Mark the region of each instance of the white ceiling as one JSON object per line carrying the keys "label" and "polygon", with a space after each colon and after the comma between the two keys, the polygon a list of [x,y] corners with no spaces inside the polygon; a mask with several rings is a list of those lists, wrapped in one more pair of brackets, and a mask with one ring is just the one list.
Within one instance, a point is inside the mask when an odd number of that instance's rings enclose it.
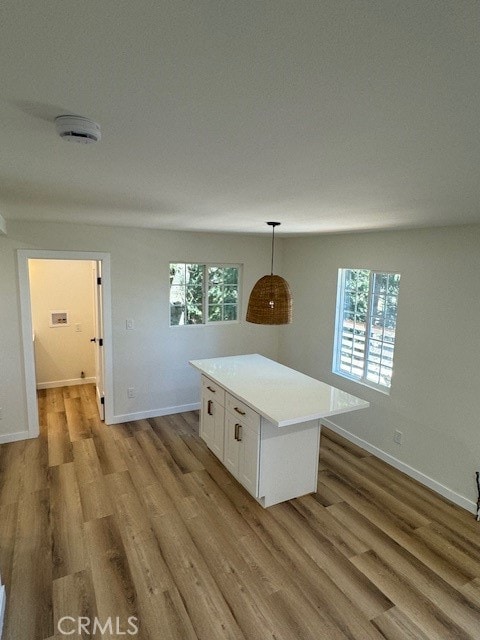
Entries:
{"label": "white ceiling", "polygon": [[[285,235],[339,231],[473,223],[480,222],[480,44],[480,2],[474,0],[56,0],[5,0],[0,7],[1,98],[0,103],[0,213],[7,219],[45,220],[193,230],[269,233],[265,220],[280,220]],[[52,119],[63,113],[84,115],[101,124],[103,140],[95,145],[68,144],[57,136]]]}

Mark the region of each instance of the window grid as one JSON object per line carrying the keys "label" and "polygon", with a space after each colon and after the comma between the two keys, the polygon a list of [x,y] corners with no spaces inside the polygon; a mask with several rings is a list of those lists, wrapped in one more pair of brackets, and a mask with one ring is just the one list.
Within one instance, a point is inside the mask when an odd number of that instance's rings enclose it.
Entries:
{"label": "window grid", "polygon": [[[356,269],[342,269],[339,275],[339,282],[334,363],[334,372],[381,389],[387,389],[391,386],[398,297],[399,274],[378,272]],[[362,283],[368,282],[368,289],[361,292]],[[362,305],[360,301],[360,293],[364,294]],[[366,308],[362,307],[366,301]]]}
{"label": "window grid", "polygon": [[[240,265],[223,264],[219,265],[191,263],[170,263],[170,326],[197,325],[213,324],[221,322],[237,322],[239,313],[239,289]],[[228,302],[224,301],[228,295]]]}

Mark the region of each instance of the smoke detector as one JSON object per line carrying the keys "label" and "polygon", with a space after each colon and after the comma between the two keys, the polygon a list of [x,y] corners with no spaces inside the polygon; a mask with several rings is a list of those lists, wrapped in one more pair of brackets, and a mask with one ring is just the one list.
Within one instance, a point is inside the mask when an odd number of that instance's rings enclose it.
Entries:
{"label": "smoke detector", "polygon": [[56,129],[61,138],[68,141],[86,144],[96,142],[101,139],[101,134],[100,125],[86,118],[80,116],[66,115],[62,115],[55,118],[55,123]]}

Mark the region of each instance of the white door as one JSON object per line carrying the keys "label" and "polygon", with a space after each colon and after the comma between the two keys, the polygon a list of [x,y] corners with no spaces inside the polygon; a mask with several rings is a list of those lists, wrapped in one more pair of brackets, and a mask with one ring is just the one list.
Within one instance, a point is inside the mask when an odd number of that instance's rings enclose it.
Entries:
{"label": "white door", "polygon": [[102,286],[102,265],[101,261],[95,261],[94,276],[94,288],[95,292],[94,299],[94,318],[95,336],[91,339],[94,344],[95,350],[95,365],[96,387],[96,397],[99,414],[102,421],[105,419],[105,412],[104,399],[105,395],[104,386],[104,373],[105,369],[103,341],[103,309]]}

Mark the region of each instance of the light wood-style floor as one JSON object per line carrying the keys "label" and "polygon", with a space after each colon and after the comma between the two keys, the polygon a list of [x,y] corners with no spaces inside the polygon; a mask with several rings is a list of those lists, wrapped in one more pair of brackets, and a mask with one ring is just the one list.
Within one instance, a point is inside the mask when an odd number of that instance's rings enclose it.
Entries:
{"label": "light wood-style floor", "polygon": [[[471,516],[328,430],[323,430],[318,493],[263,510],[224,469],[198,437],[198,414],[194,412],[107,427],[98,420],[92,385],[47,390],[39,393],[42,433],[38,439],[0,446],[0,568],[9,593],[4,640],[36,640],[70,638],[204,639],[298,640],[375,639],[480,639],[480,524]],[[59,635],[55,624],[63,616],[98,618],[118,617],[125,632],[129,615],[139,617],[138,635]]]}

